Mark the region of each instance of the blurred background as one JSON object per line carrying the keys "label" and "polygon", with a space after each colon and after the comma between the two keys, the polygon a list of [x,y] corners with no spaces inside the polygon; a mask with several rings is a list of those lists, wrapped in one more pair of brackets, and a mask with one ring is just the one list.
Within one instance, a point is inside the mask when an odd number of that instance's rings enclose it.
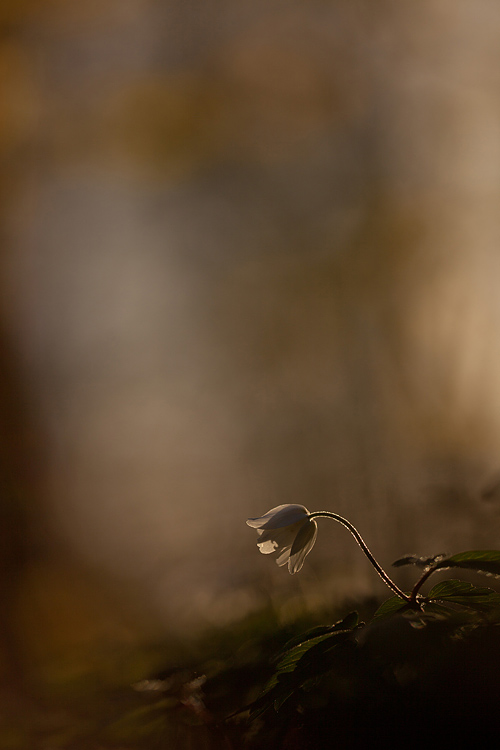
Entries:
{"label": "blurred background", "polygon": [[[301,608],[384,592],[383,586],[344,528],[324,521],[314,550],[296,577],[257,551],[255,533],[243,522],[285,502],[336,511],[354,522],[383,566],[406,553],[429,554],[498,547],[500,488],[500,66],[500,6],[487,1],[439,0],[417,3],[331,1],[182,0],[4,0],[0,12],[1,171],[0,444],[0,684],[60,683],[98,671],[104,680],[136,645],[164,638],[187,640],[204,629],[234,622],[268,601],[285,620]],[[404,586],[406,572],[394,576]]]}

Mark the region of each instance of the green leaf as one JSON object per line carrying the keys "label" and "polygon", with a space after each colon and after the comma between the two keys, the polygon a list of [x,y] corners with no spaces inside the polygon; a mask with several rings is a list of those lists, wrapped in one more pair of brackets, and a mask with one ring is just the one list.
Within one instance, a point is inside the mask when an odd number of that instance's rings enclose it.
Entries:
{"label": "green leaf", "polygon": [[[327,670],[330,666],[329,654],[339,645],[347,640],[351,639],[352,633],[358,626],[358,612],[352,612],[342,620],[327,628],[327,632],[311,637],[312,632],[318,630],[324,630],[324,628],[315,628],[299,637],[307,640],[301,640],[285,652],[282,652],[274,674],[263,689],[262,696],[268,695],[274,700],[274,704],[281,706],[288,697],[307,680],[320,674]],[[285,691],[288,695],[281,700]],[[295,639],[287,643],[292,643]]]}
{"label": "green leaf", "polygon": [[487,575],[500,577],[500,551],[496,550],[476,550],[461,553],[444,558],[436,565],[436,569],[459,568],[473,570]]}
{"label": "green leaf", "polygon": [[392,563],[392,566],[397,567],[401,567],[407,565],[415,565],[422,568],[426,568],[434,566],[446,557],[444,553],[428,557],[424,557],[409,555],[400,558]]}
{"label": "green leaf", "polygon": [[319,652],[323,653],[327,650],[333,648],[340,642],[351,635],[352,630],[340,630],[332,632],[312,638],[303,643],[301,643],[287,652],[278,664],[277,669],[277,673],[293,671],[304,657],[307,653],[311,657],[315,656]]}
{"label": "green leaf", "polygon": [[332,629],[341,630],[352,630],[364,624],[359,622],[359,615],[357,611],[352,611],[341,620],[340,620],[332,626]]}
{"label": "green leaf", "polygon": [[279,652],[273,657],[272,661],[275,663],[281,660],[285,653],[295,647],[316,639],[318,637],[332,633],[332,626],[317,626],[294,637],[287,641]]}
{"label": "green leaf", "polygon": [[407,555],[398,559],[392,563],[392,567],[401,567],[407,565],[416,565],[421,567],[425,566],[424,558],[412,555]]}
{"label": "green leaf", "polygon": [[447,618],[458,613],[456,611],[453,607],[447,606],[436,601],[432,601],[424,604],[424,615],[427,616],[441,618]]}
{"label": "green leaf", "polygon": [[428,594],[428,598],[440,598],[440,599],[458,595],[463,596],[482,596],[486,594],[493,593],[491,588],[483,587],[477,587],[470,583],[461,580],[451,579],[439,583],[434,586]]}
{"label": "green leaf", "polygon": [[294,647],[302,645],[314,640],[321,636],[328,635],[336,632],[355,629],[359,624],[359,614],[354,610],[341,620],[338,621],[331,626],[317,626],[294,637],[287,642],[273,660],[275,662],[279,661],[287,651],[291,651]]}
{"label": "green leaf", "polygon": [[390,616],[400,611],[407,610],[409,607],[407,602],[398,596],[394,596],[382,603],[375,613],[373,620],[381,618]]}
{"label": "green leaf", "polygon": [[477,587],[469,583],[459,580],[454,579],[443,581],[432,588],[427,597],[428,599],[449,602],[481,611],[486,612],[500,606],[500,594],[487,587]]}

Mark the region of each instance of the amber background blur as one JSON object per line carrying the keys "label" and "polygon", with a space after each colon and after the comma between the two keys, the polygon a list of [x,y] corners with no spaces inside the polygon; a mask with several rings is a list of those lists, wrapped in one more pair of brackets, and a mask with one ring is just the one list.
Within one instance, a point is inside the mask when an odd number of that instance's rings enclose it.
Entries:
{"label": "amber background blur", "polygon": [[300,576],[291,577],[257,552],[254,534],[243,522],[283,502],[336,510],[354,522],[384,565],[403,554],[497,548],[500,493],[495,487],[500,461],[500,86],[500,6],[485,0],[406,3],[359,1],[152,0],[3,0],[0,11],[1,305],[1,678],[7,684],[23,675],[50,680],[102,669],[133,644],[236,620],[270,598],[281,617],[323,601],[384,591],[345,530],[326,522]]}

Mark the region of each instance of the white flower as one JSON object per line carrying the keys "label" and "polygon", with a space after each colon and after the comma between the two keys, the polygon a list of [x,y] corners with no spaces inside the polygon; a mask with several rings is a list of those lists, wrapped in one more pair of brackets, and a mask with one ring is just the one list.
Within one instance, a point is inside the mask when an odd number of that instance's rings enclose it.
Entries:
{"label": "white flower", "polygon": [[305,558],[312,548],[315,542],[317,533],[317,525],[315,520],[309,518],[309,511],[302,505],[287,504],[278,506],[259,518],[249,519],[245,523],[256,530],[260,540],[257,543],[261,553],[266,554],[277,552],[278,556],[276,560],[279,567],[288,563],[289,573],[294,574],[301,569]]}

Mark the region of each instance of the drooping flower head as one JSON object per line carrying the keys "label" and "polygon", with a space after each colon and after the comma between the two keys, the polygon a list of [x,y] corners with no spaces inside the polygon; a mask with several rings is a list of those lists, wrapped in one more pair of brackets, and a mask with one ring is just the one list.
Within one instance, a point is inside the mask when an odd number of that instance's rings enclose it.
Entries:
{"label": "drooping flower head", "polygon": [[385,584],[399,597],[411,605],[414,605],[414,598],[400,589],[380,565],[368,548],[360,534],[351,522],[334,512],[325,510],[310,512],[302,505],[289,504],[277,506],[261,517],[247,520],[247,524],[256,529],[259,539],[257,543],[261,553],[266,554],[277,552],[278,556],[276,561],[279,566],[287,564],[290,574],[298,572],[302,567],[306,556],[314,545],[317,534],[316,518],[322,517],[331,519],[339,523],[350,531],[359,546]]}
{"label": "drooping flower head", "polygon": [[309,511],[302,505],[287,504],[278,506],[270,510],[262,517],[247,520],[247,525],[256,529],[259,539],[257,543],[261,553],[265,554],[278,553],[276,561],[279,566],[287,564],[290,574],[298,572],[302,567],[306,556],[310,551],[315,543],[317,532],[317,525],[314,519],[309,518]]}

